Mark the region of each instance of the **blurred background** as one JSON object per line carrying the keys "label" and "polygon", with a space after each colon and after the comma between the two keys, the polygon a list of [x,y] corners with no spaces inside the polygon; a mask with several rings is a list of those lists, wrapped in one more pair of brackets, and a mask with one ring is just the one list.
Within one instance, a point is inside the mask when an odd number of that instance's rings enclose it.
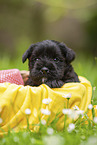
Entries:
{"label": "blurred background", "polygon": [[22,55],[31,44],[40,41],[47,39],[51,39],[59,41],[66,43],[68,47],[72,48],[76,53],[76,59],[74,62],[74,66],[79,75],[83,75],[90,78],[91,81],[95,84],[97,81],[97,74],[96,76],[97,70],[97,0],[0,0],[0,69],[6,69],[17,68],[21,70],[24,69],[28,69],[27,64],[28,63],[22,64],[21,58],[22,60]]}
{"label": "blurred background", "polygon": [[18,55],[22,52],[22,53],[33,43],[47,39],[52,39],[65,42],[68,46],[75,50],[77,53],[79,52],[86,55],[88,54],[96,56],[97,54],[97,0],[0,0],[0,58],[2,55],[2,58],[5,54],[7,55],[12,59],[16,59]]}

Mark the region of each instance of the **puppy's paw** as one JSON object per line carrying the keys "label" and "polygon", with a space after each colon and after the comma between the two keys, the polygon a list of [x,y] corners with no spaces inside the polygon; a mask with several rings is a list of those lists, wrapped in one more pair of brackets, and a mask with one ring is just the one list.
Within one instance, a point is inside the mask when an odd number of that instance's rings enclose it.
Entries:
{"label": "puppy's paw", "polygon": [[60,80],[56,81],[58,80],[52,80],[54,81],[50,81],[46,82],[46,86],[47,85],[51,88],[59,88],[63,86],[64,84],[64,82]]}

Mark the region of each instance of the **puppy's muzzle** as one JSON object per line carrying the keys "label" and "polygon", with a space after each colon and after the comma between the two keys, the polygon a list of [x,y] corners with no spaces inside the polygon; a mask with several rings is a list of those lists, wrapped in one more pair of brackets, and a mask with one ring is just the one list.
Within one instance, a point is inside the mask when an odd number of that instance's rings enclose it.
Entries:
{"label": "puppy's muzzle", "polygon": [[49,73],[49,69],[47,67],[43,67],[41,70],[42,73],[45,74]]}

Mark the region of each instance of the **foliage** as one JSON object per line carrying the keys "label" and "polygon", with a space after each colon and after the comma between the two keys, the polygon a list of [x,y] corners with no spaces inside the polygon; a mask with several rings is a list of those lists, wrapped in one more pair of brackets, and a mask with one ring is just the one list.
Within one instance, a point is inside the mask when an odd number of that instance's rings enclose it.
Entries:
{"label": "foliage", "polygon": [[84,50],[89,51],[90,49],[90,54],[93,50],[93,54],[97,53],[97,43],[96,39],[97,29],[96,30],[97,22],[97,0],[20,0],[22,1],[18,0],[17,1],[13,0],[0,0],[0,12],[1,10],[0,17],[1,22],[0,25],[0,53],[2,57],[5,56],[5,53],[13,58],[17,56],[17,52],[19,49],[17,46],[21,40],[22,44],[24,42],[28,42],[28,43],[27,47],[22,48],[23,50],[27,49],[30,44],[33,43],[47,39],[53,39],[65,42],[67,45],[77,50]]}
{"label": "foliage", "polygon": [[[74,0],[50,0],[44,1],[46,0],[34,0],[35,2],[39,2],[47,6],[46,13],[46,15],[45,15],[48,19],[50,21],[55,21],[59,19],[61,17],[67,14],[67,13],[72,11],[71,16],[76,17],[80,20],[85,20],[83,21],[91,19],[92,16],[91,13],[93,14],[93,8],[97,3],[97,1],[95,0],[78,0],[80,1]],[[81,14],[83,13],[83,15]],[[83,9],[83,12],[82,11]]]}
{"label": "foliage", "polygon": [[0,144],[3,145],[10,145],[10,142],[13,145],[23,145],[25,144],[30,145],[34,144],[32,145],[52,145],[50,144],[59,145],[68,145],[66,144],[73,145],[92,145],[90,144],[96,145],[97,143],[97,125],[90,127],[88,125],[84,125],[79,127],[80,126],[76,126],[76,129],[74,130],[70,133],[66,130],[59,132],[57,132],[57,131],[53,129],[54,132],[51,135],[47,133],[47,130],[48,128],[41,125],[41,127],[42,133],[40,130],[38,133],[34,133],[29,131],[21,131],[17,133],[13,132],[11,133],[10,131],[5,137],[0,140]]}

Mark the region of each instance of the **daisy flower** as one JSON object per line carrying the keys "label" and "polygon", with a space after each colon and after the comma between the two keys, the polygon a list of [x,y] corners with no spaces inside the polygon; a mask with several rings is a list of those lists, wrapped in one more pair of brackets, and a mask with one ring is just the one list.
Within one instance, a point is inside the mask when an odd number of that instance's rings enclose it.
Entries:
{"label": "daisy flower", "polygon": [[93,105],[91,104],[90,105],[89,103],[88,108],[90,111],[93,107]]}
{"label": "daisy flower", "polygon": [[44,104],[48,104],[53,100],[49,98],[46,98],[42,100],[42,103]]}
{"label": "daisy flower", "polygon": [[77,115],[83,115],[84,113],[84,111],[82,110],[78,110],[76,111]]}
{"label": "daisy flower", "polygon": [[73,110],[79,110],[79,108],[76,104],[73,108],[75,109]]}
{"label": "daisy flower", "polygon": [[50,115],[52,113],[47,109],[41,109],[41,113],[45,115]]}
{"label": "daisy flower", "polygon": [[42,125],[46,125],[46,120],[42,119],[41,122]]}
{"label": "daisy flower", "polygon": [[94,117],[93,121],[95,121],[93,122],[97,124],[97,117]]}
{"label": "daisy flower", "polygon": [[31,111],[28,107],[25,111],[26,116],[27,115],[30,115],[31,113]]}
{"label": "daisy flower", "polygon": [[63,109],[62,112],[64,115],[70,115],[72,112],[72,110],[70,109]]}
{"label": "daisy flower", "polygon": [[71,123],[70,123],[67,129],[69,131],[67,132],[72,132],[75,128],[75,124]]}
{"label": "daisy flower", "polygon": [[53,128],[48,127],[47,130],[47,134],[52,135],[54,132]]}
{"label": "daisy flower", "polygon": [[72,110],[72,113],[68,115],[71,119],[75,119],[79,117],[75,110]]}
{"label": "daisy flower", "polygon": [[72,97],[71,93],[69,93],[63,96],[61,96],[67,99],[70,99]]}
{"label": "daisy flower", "polygon": [[96,89],[96,85],[94,88],[93,86],[93,91],[97,90]]}

